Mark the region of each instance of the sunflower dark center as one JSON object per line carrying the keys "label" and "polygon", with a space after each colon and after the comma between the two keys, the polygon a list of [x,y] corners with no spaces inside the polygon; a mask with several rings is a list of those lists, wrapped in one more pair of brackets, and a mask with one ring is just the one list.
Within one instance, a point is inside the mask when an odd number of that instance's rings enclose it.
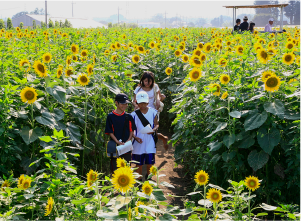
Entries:
{"label": "sunflower dark center", "polygon": [[262,51],[261,54],[260,54],[263,59],[266,59],[267,57],[267,53],[264,51]]}
{"label": "sunflower dark center", "polygon": [[73,53],[74,52],[76,52],[76,47],[74,45],[72,48]]}
{"label": "sunflower dark center", "polygon": [[288,44],[288,47],[286,48],[290,49],[293,48],[293,44]]}
{"label": "sunflower dark center", "polygon": [[228,77],[226,75],[225,77],[224,75],[223,80],[227,82],[228,81]]}
{"label": "sunflower dark center", "polygon": [[82,57],[83,55],[84,57],[88,55],[87,54],[84,50],[82,53]]}
{"label": "sunflower dark center", "polygon": [[50,56],[46,55],[48,56],[45,56],[45,60],[48,61],[50,60]]}
{"label": "sunflower dark center", "polygon": [[72,71],[73,70],[68,70],[67,73],[68,76],[71,76],[73,74]]}
{"label": "sunflower dark center", "polygon": [[120,176],[119,180],[118,180],[120,185],[123,186],[124,186],[128,185],[129,181],[127,177],[123,176]]}
{"label": "sunflower dark center", "polygon": [[148,187],[145,188],[145,193],[148,194],[150,193],[150,188]]}
{"label": "sunflower dark center", "polygon": [[270,77],[267,81],[266,83],[268,87],[276,87],[278,83],[278,79],[274,77]]}
{"label": "sunflower dark center", "polygon": [[39,65],[38,63],[37,68],[40,72],[44,73],[45,71],[44,65],[40,64]]}
{"label": "sunflower dark center", "polygon": [[292,60],[292,56],[290,55],[286,55],[285,57],[285,61],[288,62],[290,62]]}
{"label": "sunflower dark center", "polygon": [[238,48],[239,53],[240,52],[243,52],[243,48],[239,47],[241,48]]}
{"label": "sunflower dark center", "polygon": [[27,182],[25,183],[24,184],[24,188],[28,188],[29,187],[29,183]]}
{"label": "sunflower dark center", "polygon": [[201,181],[205,181],[205,177],[204,176],[200,176],[199,179]]}
{"label": "sunflower dark center", "polygon": [[196,79],[199,77],[199,72],[195,71],[193,74],[193,78]]}
{"label": "sunflower dark center", "polygon": [[219,195],[216,193],[215,192],[212,196],[213,199],[218,199]]}
{"label": "sunflower dark center", "polygon": [[137,63],[139,60],[138,56],[135,56],[134,59]]}
{"label": "sunflower dark center", "polygon": [[81,82],[86,83],[88,79],[86,78],[88,77],[83,76],[80,78]]}
{"label": "sunflower dark center", "polygon": [[253,187],[256,185],[255,180],[254,182],[253,180],[249,182],[249,184],[252,188]]}
{"label": "sunflower dark center", "polygon": [[201,52],[200,51],[196,51],[195,55],[196,54],[198,56],[200,56]]}
{"label": "sunflower dark center", "polygon": [[195,58],[194,61],[194,63],[199,65],[200,64],[201,64],[200,60],[197,58]]}

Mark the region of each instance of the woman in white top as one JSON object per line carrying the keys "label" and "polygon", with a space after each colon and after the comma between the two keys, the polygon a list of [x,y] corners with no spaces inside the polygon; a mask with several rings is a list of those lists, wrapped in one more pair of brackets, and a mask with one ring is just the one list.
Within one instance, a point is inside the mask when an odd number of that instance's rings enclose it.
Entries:
{"label": "woman in white top", "polygon": [[[149,71],[145,71],[142,76],[140,80],[139,84],[134,91],[134,95],[133,104],[135,106],[135,110],[139,108],[136,102],[136,95],[139,91],[143,91],[147,93],[149,98],[149,102],[148,107],[151,107],[157,110],[160,108],[160,101],[162,101],[165,99],[165,95],[161,94],[160,90],[157,84],[155,84],[154,74],[153,73]],[[165,150],[168,150],[168,144],[167,146],[168,137],[160,133],[157,133],[158,137],[159,140],[160,138],[163,142]],[[157,96],[156,101],[156,105],[154,105],[155,95],[155,91],[153,90],[156,90]]]}

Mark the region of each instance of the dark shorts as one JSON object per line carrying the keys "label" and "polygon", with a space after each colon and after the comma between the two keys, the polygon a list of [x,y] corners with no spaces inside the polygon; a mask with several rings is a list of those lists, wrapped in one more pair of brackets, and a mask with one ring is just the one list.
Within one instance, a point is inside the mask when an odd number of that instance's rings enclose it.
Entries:
{"label": "dark shorts", "polygon": [[141,163],[135,165],[139,165],[150,164],[155,164],[155,153],[151,153],[147,154],[143,154],[139,155],[135,154],[132,154],[132,160],[134,160],[139,162]]}

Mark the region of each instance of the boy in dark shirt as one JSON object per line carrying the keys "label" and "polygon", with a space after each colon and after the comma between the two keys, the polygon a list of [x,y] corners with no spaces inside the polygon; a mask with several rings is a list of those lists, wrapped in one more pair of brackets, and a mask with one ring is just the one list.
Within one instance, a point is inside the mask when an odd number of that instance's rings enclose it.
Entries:
{"label": "boy in dark shirt", "polygon": [[[128,141],[130,141],[133,135],[133,131],[137,129],[136,128],[132,115],[126,113],[125,111],[128,106],[128,103],[131,103],[128,98],[129,97],[125,94],[117,94],[115,98],[116,110],[114,110],[110,113],[109,113],[107,117],[106,123],[105,134],[110,135],[111,139],[115,141],[117,145],[122,145]],[[117,168],[117,163],[116,165],[117,158],[112,157],[111,160],[111,168],[112,174]],[[130,151],[126,153],[120,156],[120,157],[124,159],[128,162],[131,161],[131,151]],[[123,137],[123,132],[124,124],[126,119],[126,115],[128,118],[128,125],[125,130],[125,134]]]}
{"label": "boy in dark shirt", "polygon": [[248,21],[248,17],[246,16],[244,16],[243,21],[244,22],[240,24],[239,28],[243,33],[243,31],[247,31],[249,27],[249,23],[246,21]]}

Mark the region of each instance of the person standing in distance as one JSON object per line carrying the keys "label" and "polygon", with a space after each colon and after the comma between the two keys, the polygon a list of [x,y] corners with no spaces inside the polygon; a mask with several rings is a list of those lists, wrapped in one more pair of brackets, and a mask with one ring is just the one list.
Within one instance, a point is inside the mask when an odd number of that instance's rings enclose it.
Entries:
{"label": "person standing in distance", "polygon": [[248,21],[248,17],[246,16],[244,16],[243,21],[244,22],[240,24],[239,29],[240,30],[243,32],[243,31],[247,31],[249,27],[249,23],[246,21]]}
{"label": "person standing in distance", "polygon": [[241,20],[240,19],[236,19],[236,24],[233,29],[232,34],[234,31],[238,32],[239,31],[239,27],[241,23]]}
{"label": "person standing in distance", "polygon": [[273,32],[272,28],[273,22],[273,18],[271,18],[270,17],[269,22],[265,27],[264,31],[267,32]]}

